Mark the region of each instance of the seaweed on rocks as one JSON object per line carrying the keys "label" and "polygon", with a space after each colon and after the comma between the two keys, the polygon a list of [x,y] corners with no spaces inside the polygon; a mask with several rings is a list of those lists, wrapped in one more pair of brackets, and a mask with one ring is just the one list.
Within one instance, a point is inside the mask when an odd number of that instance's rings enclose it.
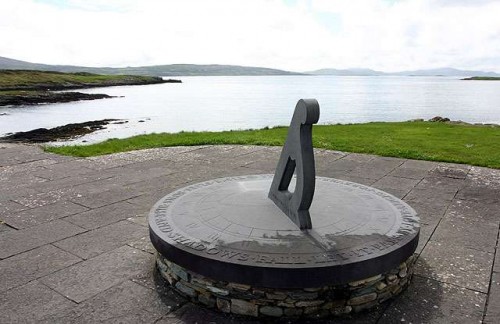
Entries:
{"label": "seaweed on rocks", "polygon": [[17,132],[0,138],[0,141],[5,142],[39,143],[50,142],[60,140],[66,140],[82,136],[105,128],[105,126],[113,122],[121,121],[117,119],[106,119],[102,120],[99,120],[80,123],[74,123],[49,129],[45,128],[40,128],[24,132]]}

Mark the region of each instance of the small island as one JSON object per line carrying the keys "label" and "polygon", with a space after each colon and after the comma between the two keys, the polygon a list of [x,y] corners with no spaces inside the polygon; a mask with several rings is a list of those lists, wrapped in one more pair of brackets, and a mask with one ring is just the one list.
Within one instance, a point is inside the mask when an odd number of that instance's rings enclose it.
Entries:
{"label": "small island", "polygon": [[181,83],[181,80],[165,80],[161,77],[151,76],[123,75],[103,75],[84,72],[68,73],[49,71],[19,70],[0,70],[0,106],[8,106],[31,105],[46,103],[53,103],[112,98],[111,96],[104,94],[90,94],[78,92],[53,92],[56,91],[100,87],[118,86],[125,85],[143,85],[165,83]]}
{"label": "small island", "polygon": [[475,77],[471,77],[460,79],[463,80],[477,80],[494,81],[500,81],[500,77],[496,77],[480,76],[473,76]]}

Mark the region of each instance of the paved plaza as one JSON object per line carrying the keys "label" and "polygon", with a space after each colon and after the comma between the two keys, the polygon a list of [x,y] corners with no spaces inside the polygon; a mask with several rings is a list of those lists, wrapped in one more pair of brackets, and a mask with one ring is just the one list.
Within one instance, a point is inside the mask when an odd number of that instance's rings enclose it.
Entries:
{"label": "paved plaza", "polygon": [[[165,286],[155,271],[154,252],[148,237],[147,214],[157,200],[176,189],[193,183],[216,178],[240,175],[273,173],[282,147],[236,146],[204,146],[151,149],[91,158],[73,158],[46,153],[37,146],[0,144],[0,323],[100,323],[248,323],[249,319],[221,314],[195,306]],[[315,150],[317,175],[341,179],[372,186],[388,192],[403,200],[416,209],[421,219],[421,234],[417,251],[419,255],[412,284],[400,297],[372,311],[338,319],[311,319],[310,322],[353,323],[500,323],[500,257],[497,253],[500,218],[500,170],[454,164],[410,160],[322,150]]]}

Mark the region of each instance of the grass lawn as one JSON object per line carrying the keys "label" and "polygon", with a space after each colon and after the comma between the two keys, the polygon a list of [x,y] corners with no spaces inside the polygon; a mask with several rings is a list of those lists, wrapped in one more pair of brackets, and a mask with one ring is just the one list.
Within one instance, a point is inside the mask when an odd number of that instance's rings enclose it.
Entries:
{"label": "grass lawn", "polygon": [[[500,127],[480,126],[425,122],[408,122],[386,123],[374,123],[339,125],[317,125],[313,127],[313,135],[314,147],[349,152],[366,153],[387,156],[413,159],[462,163],[495,168],[500,168]],[[111,139],[101,143],[90,145],[51,147],[45,147],[45,151],[66,155],[85,157],[101,155],[140,149],[171,146],[212,144],[210,145],[231,144],[264,145],[279,146],[283,145],[287,132],[286,126],[268,129],[218,132],[184,132],[173,134],[166,133],[135,136],[127,139]]]}

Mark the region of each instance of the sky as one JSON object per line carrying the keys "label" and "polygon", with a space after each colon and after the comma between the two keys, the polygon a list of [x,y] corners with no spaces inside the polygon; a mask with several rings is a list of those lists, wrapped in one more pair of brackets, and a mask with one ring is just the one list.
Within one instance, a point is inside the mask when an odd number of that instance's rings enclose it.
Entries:
{"label": "sky", "polygon": [[173,0],[0,0],[0,56],[39,63],[118,67],[181,63],[200,64],[227,64],[266,67],[302,72],[323,68],[370,68],[389,72],[394,71],[444,67],[500,72],[500,0]]}

